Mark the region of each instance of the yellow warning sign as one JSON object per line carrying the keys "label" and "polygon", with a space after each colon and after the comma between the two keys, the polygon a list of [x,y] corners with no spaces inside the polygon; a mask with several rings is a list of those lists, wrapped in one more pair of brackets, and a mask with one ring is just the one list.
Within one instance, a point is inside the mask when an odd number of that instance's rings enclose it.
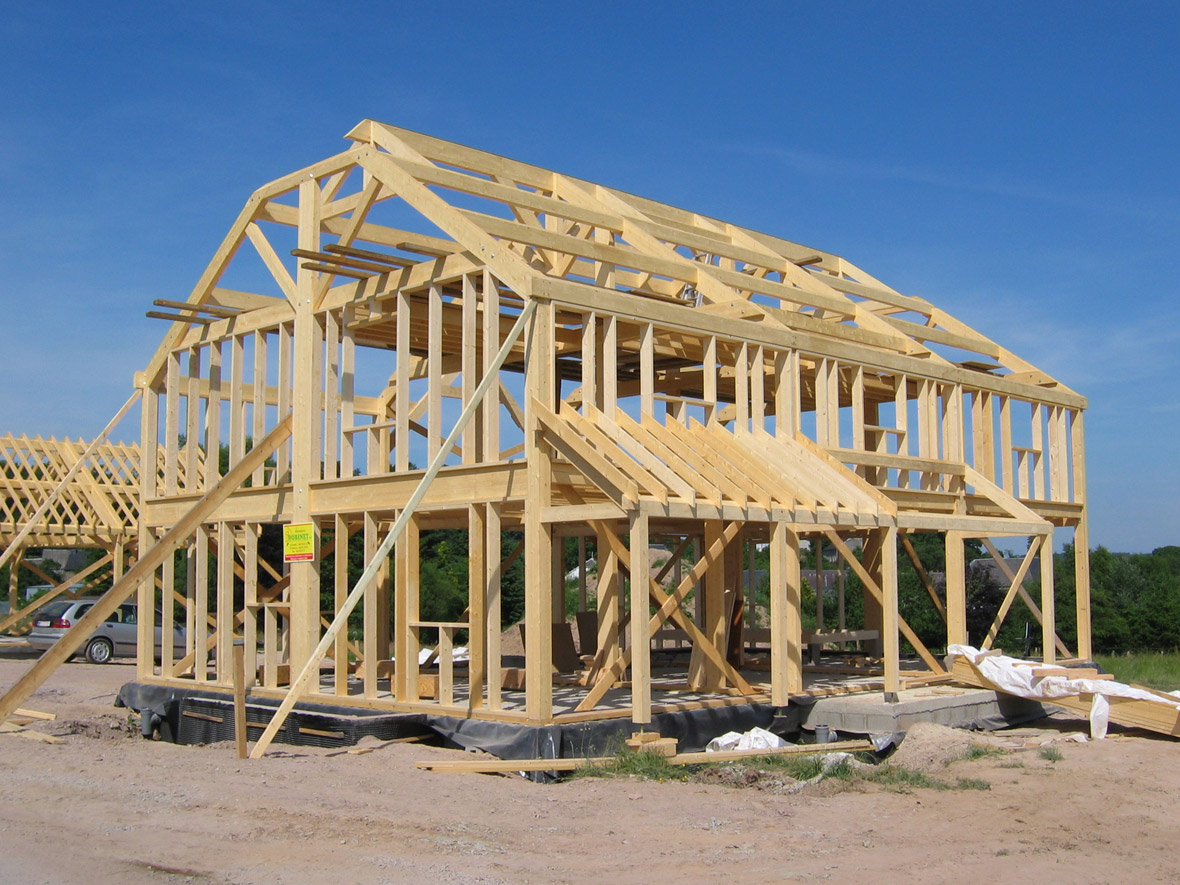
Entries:
{"label": "yellow warning sign", "polygon": [[314,542],[314,526],[310,524],[291,524],[283,526],[283,540],[284,562],[314,561],[315,557]]}

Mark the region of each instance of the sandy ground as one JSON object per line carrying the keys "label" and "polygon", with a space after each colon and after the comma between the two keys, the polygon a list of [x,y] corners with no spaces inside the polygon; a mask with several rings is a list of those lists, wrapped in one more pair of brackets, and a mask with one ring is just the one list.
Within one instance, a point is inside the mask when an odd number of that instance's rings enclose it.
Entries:
{"label": "sandy ground", "polygon": [[[125,712],[111,707],[115,691],[135,674],[129,662],[100,666],[74,662],[61,668],[25,706],[58,714],[58,722],[28,726],[63,738],[56,744],[0,733],[0,883],[204,882],[271,883],[418,882],[468,883],[794,881],[942,883],[980,878],[1024,882],[1156,882],[1180,880],[1175,797],[1180,789],[1180,742],[1126,734],[1091,744],[1055,743],[1064,758],[1053,763],[1031,748],[952,764],[940,774],[946,779],[979,778],[991,784],[989,791],[909,789],[827,782],[791,795],[718,784],[587,779],[542,786],[513,777],[427,773],[413,768],[419,758],[454,758],[455,751],[406,744],[386,745],[366,755],[277,746],[261,761],[239,761],[228,743],[194,748],[143,740]],[[0,689],[12,684],[29,661],[0,659]]]}

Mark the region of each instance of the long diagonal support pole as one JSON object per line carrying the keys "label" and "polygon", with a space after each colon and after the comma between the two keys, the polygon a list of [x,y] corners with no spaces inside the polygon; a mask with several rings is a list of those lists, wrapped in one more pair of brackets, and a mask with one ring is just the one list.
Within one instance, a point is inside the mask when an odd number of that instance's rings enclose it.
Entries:
{"label": "long diagonal support pole", "polygon": [[[290,688],[250,754],[251,759],[259,759],[266,751],[297,701],[305,691],[312,678],[318,678],[319,666],[352,612],[373,580],[437,475],[465,427],[474,415],[484,397],[536,309],[537,300],[529,299],[491,365],[424,474],[412,495],[333,620]],[[398,662],[398,666],[404,666],[406,662]]]}
{"label": "long diagonal support pole", "polygon": [[291,434],[291,418],[289,414],[210,490],[148,551],[93,605],[91,609],[58,640],[0,699],[0,723],[4,722],[24,700],[28,698],[58,666],[65,662],[114,611],[136,591],[140,582],[151,575],[159,564],[215,510]]}
{"label": "long diagonal support pole", "polygon": [[[137,388],[116,415],[90,444],[58,484],[41,504],[31,517],[27,519],[25,527],[18,534],[0,556],[0,567],[6,564],[53,502],[81,468],[101,443],[105,441],[110,433],[142,395],[142,389]],[[147,469],[143,464],[140,469]]]}

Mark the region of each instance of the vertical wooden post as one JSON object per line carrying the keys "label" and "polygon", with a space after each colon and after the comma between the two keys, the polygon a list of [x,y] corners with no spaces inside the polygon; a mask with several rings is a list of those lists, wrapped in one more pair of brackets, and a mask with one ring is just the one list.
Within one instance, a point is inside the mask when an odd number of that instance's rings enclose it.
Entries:
{"label": "vertical wooden post", "polygon": [[815,574],[816,578],[815,601],[816,627],[820,630],[824,629],[824,608],[825,600],[824,596],[825,578],[823,551],[823,538],[817,534],[812,541],[812,545],[815,556]]}
{"label": "vertical wooden post", "polygon": [[551,546],[551,572],[550,585],[552,589],[551,602],[552,609],[551,624],[555,625],[565,623],[567,604],[567,592],[565,579],[564,556],[565,538],[556,534],[551,530],[552,541]]}
{"label": "vertical wooden post", "polygon": [[770,558],[770,610],[772,703],[776,706],[786,706],[792,694],[799,694],[803,690],[801,636],[801,582],[798,535],[786,522],[771,523]]}
{"label": "vertical wooden post", "polygon": [[1054,581],[1054,566],[1053,533],[1051,528],[1045,536],[1040,553],[1042,636],[1043,661],[1048,665],[1056,662],[1055,602]]}
{"label": "vertical wooden post", "polygon": [[[525,518],[526,711],[531,722],[548,722],[552,714],[552,610],[554,589],[552,584],[553,542],[551,526],[541,520],[541,509],[551,503],[551,469],[547,450],[540,442],[540,426],[530,407],[526,410],[525,456],[529,466]],[[554,315],[552,302],[540,301],[530,322],[526,359],[526,403],[535,399],[549,409],[554,406]]]}
{"label": "vertical wooden post", "polygon": [[753,348],[750,373],[751,420],[755,431],[765,431],[765,352],[762,344]]}
{"label": "vertical wooden post", "polygon": [[[865,568],[877,581],[880,587],[881,553],[881,533],[877,531],[869,531],[862,547],[862,562]],[[877,631],[883,635],[884,631],[884,615],[882,605],[868,589],[863,589],[863,611],[864,629]],[[874,652],[880,654],[882,645],[879,640],[875,645]]]}
{"label": "vertical wooden post", "polygon": [[745,589],[746,601],[745,624],[751,628],[757,626],[756,609],[757,602],[756,595],[757,584],[755,575],[756,557],[756,544],[752,533],[747,536],[746,547]]}
{"label": "vertical wooden post", "polygon": [[1048,450],[1045,444],[1045,436],[1044,429],[1046,408],[1041,403],[1032,403],[1031,408],[1032,454],[1031,467],[1033,474],[1033,482],[1030,494],[1038,500],[1044,500],[1046,496],[1046,470],[1048,465],[1046,455]]}
{"label": "vertical wooden post", "polygon": [[327,311],[322,316],[324,332],[324,359],[322,377],[323,401],[323,434],[322,457],[324,479],[332,479],[340,477],[339,445],[340,435],[340,329],[336,311]]}
{"label": "vertical wooden post", "polygon": [[600,362],[598,358],[597,316],[593,311],[583,317],[581,373],[582,401],[596,407],[601,405],[598,398],[600,366]]}
{"label": "vertical wooden post", "polygon": [[654,389],[654,328],[652,323],[644,323],[640,329],[640,404],[641,414],[655,417],[653,405]]}
{"label": "vertical wooden post", "polygon": [[[373,581],[366,590],[363,603],[363,619],[364,691],[365,698],[376,698],[379,662],[389,654],[388,642],[383,646],[380,641],[381,630],[379,596],[382,592],[388,597],[387,570],[387,565],[377,580]],[[364,561],[370,562],[376,553],[380,543],[377,521],[371,512],[365,511],[363,518]]]}
{"label": "vertical wooden post", "polygon": [[232,655],[234,716],[234,729],[237,758],[242,759],[247,758],[247,721],[245,704],[246,692],[244,643],[240,640],[233,643]]}
{"label": "vertical wooden post", "polygon": [[16,612],[20,610],[21,606],[19,598],[19,572],[24,556],[24,547],[22,546],[13,556],[9,563],[9,584],[8,588],[9,612]]}
{"label": "vertical wooden post", "polygon": [[1088,528],[1088,504],[1086,490],[1086,477],[1083,414],[1081,410],[1073,410],[1071,414],[1070,436],[1072,453],[1072,501],[1082,504],[1083,508],[1075,528],[1074,539],[1074,553],[1078,656],[1084,660],[1090,660],[1092,656],[1089,547]]}
{"label": "vertical wooden post", "polygon": [[189,634],[193,647],[190,651],[195,651],[194,660],[194,677],[197,682],[207,681],[207,654],[205,650],[205,638],[209,630],[208,621],[208,598],[209,594],[208,577],[209,529],[203,525],[196,529],[195,560],[195,573],[193,587],[193,594],[189,601],[189,610],[192,615]]}
{"label": "vertical wooden post", "polygon": [[[292,385],[293,329],[292,324],[284,323],[278,327],[278,415],[285,415],[292,411],[293,390]],[[291,452],[294,444],[289,440],[280,446],[275,456],[276,464],[276,483],[290,482]]]}
{"label": "vertical wooden post", "polygon": [[586,540],[585,536],[580,534],[577,539],[578,551],[578,598],[579,612],[585,612],[588,606],[587,591],[587,579]]}
{"label": "vertical wooden post", "polygon": [[776,421],[776,435],[793,438],[799,428],[800,402],[800,370],[799,355],[797,351],[778,352],[775,359],[776,385],[775,397]]}
{"label": "vertical wooden post", "polygon": [[900,688],[898,585],[897,564],[897,528],[893,526],[873,532],[881,535],[879,582],[884,597],[882,639],[884,662],[884,689],[887,699],[891,696],[895,698]]}
{"label": "vertical wooden post", "polygon": [[645,511],[632,512],[630,519],[630,598],[631,614],[630,623],[631,645],[632,721],[637,725],[651,723],[651,684],[650,641],[647,633],[650,608],[648,599],[650,572],[648,553],[649,543],[649,519]]}
{"label": "vertical wooden post", "polygon": [[232,663],[233,629],[235,616],[233,594],[235,554],[235,541],[230,523],[222,521],[217,524],[216,619],[217,649],[216,654],[217,680],[220,685],[231,683],[230,674]]}
{"label": "vertical wooden post", "polygon": [[[897,440],[897,453],[906,456],[910,451],[908,381],[906,374],[898,374],[895,379],[894,401],[895,421],[895,426],[898,431]],[[898,487],[907,489],[911,483],[910,470],[898,470]]]}
{"label": "vertical wooden post", "polygon": [[718,370],[717,359],[717,339],[713,336],[709,336],[706,340],[702,367],[703,377],[703,398],[706,402],[705,409],[706,416],[705,425],[712,427],[717,423],[719,410],[718,404],[717,383]]}
{"label": "vertical wooden post", "polygon": [[[474,278],[470,273],[462,278],[461,328],[461,383],[462,401],[464,405],[471,401],[478,381],[477,366],[479,331],[477,327],[478,295]],[[482,460],[483,451],[481,409],[462,432],[462,463],[466,465],[474,464]],[[482,550],[482,535],[479,542]],[[482,574],[479,578],[482,584]]]}
{"label": "vertical wooden post", "polygon": [[[260,526],[255,523],[246,523],[244,527],[243,552],[243,594],[244,598],[242,631],[245,653],[246,684],[251,687],[256,683],[257,675],[258,599],[258,545]],[[164,636],[169,635],[169,630],[164,630]],[[168,591],[166,585],[165,595],[167,599]]]}
{"label": "vertical wooden post", "polygon": [[409,427],[411,402],[410,387],[410,365],[412,357],[410,350],[412,306],[409,293],[403,289],[398,291],[396,313],[396,350],[394,420],[395,472],[403,472],[409,469],[410,432]]}
{"label": "vertical wooden post", "polygon": [[418,657],[420,648],[419,629],[410,625],[419,620],[419,578],[420,572],[419,523],[416,515],[407,522],[403,533],[396,543],[397,578],[395,584],[395,599],[396,603],[395,628],[395,699],[404,702],[418,700]]}
{"label": "vertical wooden post", "polygon": [[[500,334],[500,313],[498,292],[494,277],[485,269],[482,280],[483,310],[483,365],[482,374],[486,375],[501,345]],[[483,461],[499,461],[500,457],[499,411],[501,407],[501,398],[499,385],[495,384],[487,391],[481,404],[483,416],[482,433],[484,452]]]}
{"label": "vertical wooden post", "polygon": [[845,572],[846,566],[842,559],[839,559],[837,565],[837,626],[840,631],[846,629],[845,608]]}
{"label": "vertical wooden post", "polygon": [[947,644],[968,644],[968,638],[966,616],[966,572],[964,538],[961,532],[949,531],[945,533],[945,573],[947,628]]}
{"label": "vertical wooden post", "polygon": [[[156,494],[156,466],[158,462],[158,422],[159,394],[147,385],[141,398],[141,450],[140,501],[147,501]],[[144,680],[154,674],[155,572],[140,584],[138,592],[137,649],[137,677]],[[140,556],[149,549],[155,533],[141,519],[138,534],[138,549]],[[10,573],[10,610],[15,611],[17,583],[20,553],[12,563]],[[162,604],[171,607],[170,583],[164,590]],[[171,634],[162,634],[162,645],[171,646]],[[171,353],[168,360],[168,368],[179,367]],[[174,387],[179,386],[178,376],[169,378]],[[172,459],[174,470],[172,482],[175,487],[175,470],[176,458],[174,454]],[[176,431],[176,415],[172,414],[173,435]],[[175,454],[175,439],[170,447]],[[167,405],[175,406],[170,398]]]}
{"label": "vertical wooden post", "polygon": [[605,321],[602,349],[602,395],[603,413],[613,422],[615,410],[617,406],[618,386],[617,350],[618,344],[618,322],[616,316],[608,315]]}
{"label": "vertical wooden post", "polygon": [[[349,578],[348,574],[349,552],[349,525],[343,514],[336,513],[334,520],[334,536],[335,544],[333,578],[333,593],[334,611],[338,613],[349,594]],[[348,696],[349,667],[348,630],[341,630],[337,635],[333,651],[333,689],[336,696]]]}
{"label": "vertical wooden post", "polygon": [[[488,670],[486,655],[487,619],[486,606],[487,592],[486,569],[486,504],[472,504],[467,507],[469,557],[468,580],[469,616],[468,642],[469,650],[468,683],[469,687],[468,710],[474,710],[483,706],[484,685]],[[465,456],[468,448],[465,444],[464,451]]]}
{"label": "vertical wooden post", "polygon": [[[266,435],[267,381],[268,359],[268,335],[266,330],[260,330],[254,336],[253,402],[252,407],[253,440],[257,442]],[[256,488],[261,487],[266,480],[267,467],[263,464],[257,468],[252,477],[252,485]],[[251,656],[247,654],[248,664]]]}
{"label": "vertical wooden post", "polygon": [[245,418],[246,401],[243,394],[245,379],[244,350],[244,335],[235,335],[230,338],[230,398],[228,452],[228,467],[232,468],[244,456],[246,431]]}
{"label": "vertical wooden post", "polygon": [[596,547],[598,555],[597,612],[598,631],[596,647],[601,653],[604,666],[610,666],[620,653],[619,631],[620,615],[619,584],[619,563],[618,558],[605,533],[614,530],[613,523],[596,523]]}
{"label": "vertical wooden post", "polygon": [[[708,641],[717,649],[724,652],[725,629],[726,625],[724,600],[727,562],[731,559],[728,555],[722,555],[710,563],[706,570],[701,587],[703,594],[703,622],[700,626]],[[696,690],[716,690],[721,688],[722,676],[720,669],[695,646],[690,661],[689,684]],[[721,540],[724,526],[721,520],[704,520],[704,546],[707,551]]]}
{"label": "vertical wooden post", "polygon": [[[185,455],[184,486],[186,490],[196,490],[203,487],[203,479],[201,475],[199,436],[201,398],[200,391],[200,347],[194,347],[189,350],[187,373],[185,432],[186,436]],[[178,440],[165,438],[165,445],[170,448],[178,445]]]}
{"label": "vertical wooden post", "polygon": [[213,341],[208,348],[209,367],[208,372],[208,392],[205,417],[205,461],[204,488],[211,488],[220,478],[220,458],[221,426],[220,419],[222,395],[222,341]]}
{"label": "vertical wooden post", "polygon": [[1000,445],[1001,479],[1002,488],[1010,494],[1016,494],[1013,472],[1013,447],[1011,413],[1011,401],[1009,396],[1001,396],[1000,403],[1000,425],[1001,441]]}
{"label": "vertical wooden post", "polygon": [[[175,655],[174,639],[175,635],[174,615],[175,565],[176,550],[164,559],[161,570],[161,652],[160,675],[164,678],[171,678],[173,674]],[[157,540],[161,533],[157,533]]]}
{"label": "vertical wooden post", "polygon": [[501,707],[502,666],[501,649],[501,591],[502,561],[500,504],[489,503],[486,510],[485,544],[486,640],[486,658],[488,663],[487,694],[489,708],[495,710]]}
{"label": "vertical wooden post", "polygon": [[744,434],[750,431],[749,364],[749,343],[743,341],[737,350],[733,374],[735,410],[734,429],[736,434]]}
{"label": "vertical wooden post", "polygon": [[184,608],[186,643],[185,656],[194,652],[197,643],[196,624],[196,612],[195,603],[196,599],[197,571],[201,568],[199,550],[201,527],[197,528],[193,539],[189,541],[186,549],[185,588],[185,601]]}
{"label": "vertical wooden post", "polygon": [[[165,378],[164,481],[165,493],[176,494],[178,487],[178,478],[179,394],[180,376],[179,354],[174,352],[167,355]],[[147,431],[146,423],[147,399],[158,397],[154,390],[147,386],[141,413],[145,431]],[[150,443],[156,449],[158,427],[154,426],[150,428],[150,440],[146,434],[141,434],[142,443],[146,446]],[[155,478],[155,470],[145,470],[141,481],[149,475],[154,486]],[[145,457],[144,464],[152,464],[156,462],[146,461],[146,449],[142,451]],[[195,444],[195,439],[186,440],[186,445]],[[158,405],[153,405],[153,411],[158,409]],[[190,482],[192,477],[186,477]]]}
{"label": "vertical wooden post", "polygon": [[833,408],[830,398],[829,376],[831,371],[832,361],[826,358],[816,360],[814,388],[814,395],[816,432],[816,442],[822,446],[830,446],[839,445],[838,441],[832,441],[830,433],[830,414]]}
{"label": "vertical wooden post", "polygon": [[[319,437],[320,412],[316,378],[317,351],[322,348],[321,330],[313,309],[313,296],[318,274],[301,266],[298,270],[293,359],[293,406],[291,518],[293,524],[313,524],[313,548],[317,557],[311,562],[295,562],[290,564],[290,663],[292,673],[300,672],[318,641],[320,629],[319,574],[318,552],[321,546],[319,526],[311,517],[311,483],[317,476],[322,454],[315,442]],[[320,239],[320,190],[313,178],[306,178],[299,186],[299,210],[298,244],[301,249],[318,250]]]}
{"label": "vertical wooden post", "polygon": [[[439,284],[431,284],[428,291],[428,349],[427,368],[428,380],[427,411],[428,417],[427,460],[432,461],[437,453],[441,442],[446,436],[442,429],[441,413],[442,397],[442,292]],[[402,393],[399,388],[399,399]]]}

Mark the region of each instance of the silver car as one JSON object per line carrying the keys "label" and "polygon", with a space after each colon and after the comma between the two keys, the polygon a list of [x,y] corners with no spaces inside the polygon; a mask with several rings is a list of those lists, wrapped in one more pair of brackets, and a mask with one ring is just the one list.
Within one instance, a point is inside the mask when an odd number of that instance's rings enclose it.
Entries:
{"label": "silver car", "polygon": [[[89,662],[97,664],[108,663],[114,656],[135,656],[137,648],[137,606],[133,603],[124,603],[93,633],[79,651]],[[52,602],[36,613],[34,624],[27,638],[33,648],[43,650],[50,648],[76,623],[85,615],[98,600],[96,597]],[[184,657],[186,650],[186,635],[183,627],[176,627],[173,634],[174,657]],[[155,654],[160,657],[162,645],[162,632],[158,617],[155,629]]]}

